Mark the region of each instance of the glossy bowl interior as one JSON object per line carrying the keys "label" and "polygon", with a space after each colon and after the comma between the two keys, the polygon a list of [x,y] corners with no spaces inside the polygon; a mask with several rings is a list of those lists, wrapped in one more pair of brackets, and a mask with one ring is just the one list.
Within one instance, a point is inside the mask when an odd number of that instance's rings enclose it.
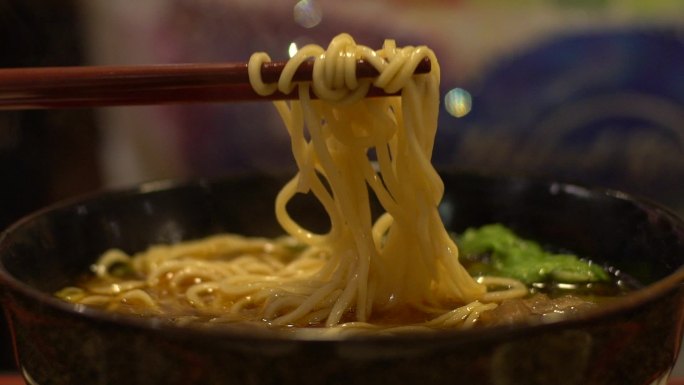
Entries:
{"label": "glossy bowl interior", "polygon": [[[643,283],[645,288],[594,312],[556,323],[495,328],[461,332],[453,331],[385,337],[305,339],[289,335],[229,329],[202,330],[174,327],[155,321],[109,314],[62,302],[51,296],[54,291],[75,281],[103,251],[114,246],[129,252],[142,250],[152,244],[175,242],[222,232],[233,232],[247,235],[276,236],[282,233],[273,215],[273,199],[286,179],[272,176],[247,176],[182,184],[151,183],[129,191],[106,193],[49,208],[26,218],[5,232],[0,240],[0,282],[3,287],[3,304],[13,335],[16,358],[23,374],[31,384],[154,384],[223,383],[246,384],[431,384],[454,383],[507,385],[512,384],[651,384],[665,377],[675,361],[681,340],[684,320],[684,223],[669,211],[649,202],[620,193],[555,183],[444,172],[446,191],[441,213],[451,231],[494,222],[507,224],[524,236],[571,251],[621,270]],[[296,217],[315,227],[325,228],[326,220],[316,203],[303,199],[294,201],[290,208]]]}

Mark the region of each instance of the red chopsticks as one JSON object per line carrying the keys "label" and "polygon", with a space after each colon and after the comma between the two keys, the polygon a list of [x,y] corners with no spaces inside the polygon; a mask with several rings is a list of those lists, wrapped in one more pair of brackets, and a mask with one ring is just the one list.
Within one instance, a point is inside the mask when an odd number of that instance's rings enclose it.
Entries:
{"label": "red chopsticks", "polygon": [[[0,109],[34,109],[136,105],[225,102],[273,99],[291,99],[297,97],[296,92],[286,95],[278,92],[266,97],[260,96],[254,92],[249,82],[246,63],[224,63],[220,64],[176,64],[137,66],[113,66],[22,68],[0,69]],[[262,79],[268,83],[277,81],[286,63],[282,62],[273,62],[262,65]],[[373,77],[379,75],[373,66],[363,61],[358,61],[357,66],[357,77]],[[310,80],[314,62],[306,62],[297,69],[294,81]],[[426,58],[416,68],[415,73],[426,73],[430,71],[430,62]],[[372,88],[368,96],[385,95],[381,89]]]}

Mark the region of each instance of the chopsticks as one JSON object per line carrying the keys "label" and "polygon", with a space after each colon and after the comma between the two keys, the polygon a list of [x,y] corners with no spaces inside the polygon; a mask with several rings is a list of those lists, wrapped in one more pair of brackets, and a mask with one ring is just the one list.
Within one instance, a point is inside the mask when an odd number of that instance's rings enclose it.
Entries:
{"label": "chopsticks", "polygon": [[[137,66],[99,66],[22,68],[0,69],[0,110],[100,107],[109,106],[194,103],[227,102],[284,99],[293,99],[297,97],[296,91],[288,95],[278,92],[266,97],[256,94],[249,83],[247,63],[172,64]],[[287,62],[272,62],[262,65],[262,79],[267,83],[276,82]],[[313,61],[302,63],[294,75],[293,81],[303,81],[312,79]],[[361,78],[375,77],[379,73],[368,63],[360,59],[357,64],[357,76]],[[416,67],[415,74],[430,72],[430,62],[426,58]],[[386,95],[383,90],[371,86],[368,96]]]}

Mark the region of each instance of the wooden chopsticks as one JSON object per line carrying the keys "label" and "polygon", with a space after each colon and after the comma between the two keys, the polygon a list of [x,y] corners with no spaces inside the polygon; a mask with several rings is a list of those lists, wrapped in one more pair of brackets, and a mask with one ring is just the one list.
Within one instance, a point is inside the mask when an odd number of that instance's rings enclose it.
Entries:
{"label": "wooden chopsticks", "polygon": [[[285,99],[297,98],[296,92],[286,95],[278,92],[266,97],[260,96],[253,91],[248,78],[247,63],[224,63],[220,64],[173,64],[138,66],[105,66],[22,68],[0,69],[0,109],[39,109],[83,107],[224,102]],[[262,78],[266,83],[276,82],[287,62],[272,62],[262,65]],[[373,66],[360,60],[357,64],[357,76],[362,79],[379,75]],[[298,81],[310,80],[314,62],[306,62],[298,68],[293,80]],[[415,74],[430,72],[430,62],[426,58],[416,67]],[[369,96],[386,95],[381,89],[373,88],[369,91]]]}

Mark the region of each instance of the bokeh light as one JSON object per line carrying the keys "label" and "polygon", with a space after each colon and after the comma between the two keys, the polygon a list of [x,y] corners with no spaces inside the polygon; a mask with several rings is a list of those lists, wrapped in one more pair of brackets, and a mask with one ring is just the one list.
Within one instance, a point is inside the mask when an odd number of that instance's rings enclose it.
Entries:
{"label": "bokeh light", "polygon": [[295,41],[291,42],[288,48],[288,54],[290,58],[294,57],[298,51],[298,47],[296,43]]}
{"label": "bokeh light", "polygon": [[471,110],[472,106],[472,98],[469,92],[461,88],[454,88],[447,92],[444,98],[444,106],[447,112],[451,115],[457,118],[461,118],[468,114]]}
{"label": "bokeh light", "polygon": [[322,18],[322,10],[320,6],[316,0],[301,0],[297,2],[294,8],[294,19],[297,24],[305,28],[313,28],[321,22]]}

